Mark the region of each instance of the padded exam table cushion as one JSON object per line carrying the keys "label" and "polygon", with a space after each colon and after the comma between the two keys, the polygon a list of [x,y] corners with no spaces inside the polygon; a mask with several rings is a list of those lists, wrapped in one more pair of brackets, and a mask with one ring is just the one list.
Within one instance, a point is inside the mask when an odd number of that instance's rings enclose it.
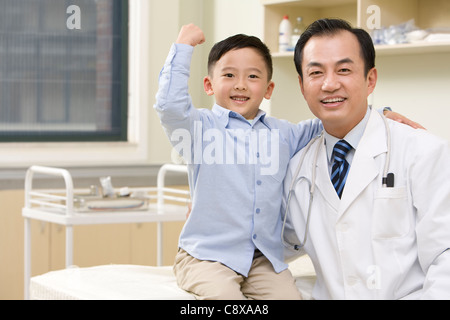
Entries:
{"label": "padded exam table cushion", "polygon": [[[157,267],[133,265],[105,265],[85,268],[74,267],[56,271],[52,271],[42,275],[31,278],[30,285],[30,299],[35,300],[195,300],[194,296],[186,292],[178,287],[171,266]],[[301,257],[290,264],[289,268],[296,279],[297,286],[305,299],[310,299],[315,280],[314,270],[308,257]]]}

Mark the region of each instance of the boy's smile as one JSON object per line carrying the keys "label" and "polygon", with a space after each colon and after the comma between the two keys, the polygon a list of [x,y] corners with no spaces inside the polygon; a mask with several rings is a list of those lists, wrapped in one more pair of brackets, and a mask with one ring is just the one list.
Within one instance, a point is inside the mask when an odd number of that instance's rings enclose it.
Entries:
{"label": "boy's smile", "polygon": [[244,96],[240,96],[238,95],[236,96],[232,96],[231,99],[237,103],[239,104],[241,103],[243,104],[249,100],[250,98]]}
{"label": "boy's smile", "polygon": [[257,114],[263,98],[270,99],[275,84],[269,80],[267,68],[263,58],[255,49],[249,48],[243,48],[230,51],[223,55],[217,62],[214,67],[213,72],[204,79],[204,86],[205,92],[209,95],[215,95],[216,103],[222,107],[237,112],[247,119],[253,119]]}

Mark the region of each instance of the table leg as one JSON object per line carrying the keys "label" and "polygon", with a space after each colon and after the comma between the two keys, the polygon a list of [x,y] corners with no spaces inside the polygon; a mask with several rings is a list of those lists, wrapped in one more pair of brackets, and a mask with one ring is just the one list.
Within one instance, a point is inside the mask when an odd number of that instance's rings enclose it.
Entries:
{"label": "table leg", "polygon": [[29,290],[31,274],[31,223],[30,219],[26,218],[25,217],[24,226],[24,299],[27,300],[29,299]]}

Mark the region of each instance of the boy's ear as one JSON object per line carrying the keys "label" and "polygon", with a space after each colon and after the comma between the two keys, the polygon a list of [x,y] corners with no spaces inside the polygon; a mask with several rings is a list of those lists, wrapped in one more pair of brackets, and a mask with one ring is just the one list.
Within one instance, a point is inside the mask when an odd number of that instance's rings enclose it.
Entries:
{"label": "boy's ear", "polygon": [[276,84],[272,81],[270,81],[267,88],[266,92],[264,96],[265,99],[269,100],[271,97],[272,96],[275,85]]}
{"label": "boy's ear", "polygon": [[206,76],[204,79],[204,89],[207,95],[210,96],[214,95],[214,91],[213,89],[211,80],[209,76]]}

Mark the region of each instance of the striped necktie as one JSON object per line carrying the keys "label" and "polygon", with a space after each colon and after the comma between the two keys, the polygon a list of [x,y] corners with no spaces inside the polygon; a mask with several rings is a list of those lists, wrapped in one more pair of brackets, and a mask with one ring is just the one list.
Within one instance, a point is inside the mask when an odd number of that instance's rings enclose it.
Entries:
{"label": "striped necktie", "polygon": [[331,176],[331,180],[334,187],[340,199],[341,198],[349,170],[349,165],[345,158],[347,154],[352,148],[345,140],[339,140],[334,147],[333,153],[334,157],[334,163],[332,169]]}

